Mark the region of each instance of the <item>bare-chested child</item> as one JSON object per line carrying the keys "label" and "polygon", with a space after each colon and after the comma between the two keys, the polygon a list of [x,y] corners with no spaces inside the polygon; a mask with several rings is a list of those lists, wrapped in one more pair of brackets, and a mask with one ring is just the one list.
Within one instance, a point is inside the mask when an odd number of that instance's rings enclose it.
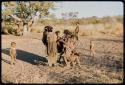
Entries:
{"label": "bare-chested child", "polygon": [[[70,61],[72,52],[75,48],[75,43],[76,45],[75,40],[75,36],[74,36],[70,34],[71,35],[67,35],[70,37],[68,37],[66,42],[65,40],[64,48],[65,46],[65,51],[63,55],[64,57],[65,62],[67,66],[70,66],[69,63],[70,65]],[[69,61],[69,62],[68,63],[68,61]]]}
{"label": "bare-chested child", "polygon": [[72,63],[73,68],[77,63],[80,68],[81,66],[79,58],[79,54],[81,53],[77,53],[77,52],[73,50],[69,58],[70,65],[70,67]]}
{"label": "bare-chested child", "polygon": [[77,40],[80,38],[78,38],[79,28],[79,21],[78,23],[77,21],[76,26],[74,33]]}
{"label": "bare-chested child", "polygon": [[61,37],[60,35],[60,31],[56,31],[55,33],[57,38],[56,42],[57,44],[57,49],[58,53],[61,53],[62,49],[62,45],[60,41]]}
{"label": "bare-chested child", "polygon": [[90,40],[90,56],[94,56],[93,57],[95,56],[94,44],[92,40]]}
{"label": "bare-chested child", "polygon": [[64,32],[64,34],[61,38],[56,41],[59,42],[60,47],[59,45],[58,49],[59,47],[58,52],[59,53],[60,53],[58,61],[59,61],[60,63],[62,58],[65,62],[63,55],[65,52],[66,48],[65,47],[65,43],[66,43],[70,33],[69,30],[65,29],[67,30],[64,30],[63,34]]}
{"label": "bare-chested child", "polygon": [[11,65],[15,64],[16,60],[16,43],[15,42],[11,42],[10,54],[11,58]]}

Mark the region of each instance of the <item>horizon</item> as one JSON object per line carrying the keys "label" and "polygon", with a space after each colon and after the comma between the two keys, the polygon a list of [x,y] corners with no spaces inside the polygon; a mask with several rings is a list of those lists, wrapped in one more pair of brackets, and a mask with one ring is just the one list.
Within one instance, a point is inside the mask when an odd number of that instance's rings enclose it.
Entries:
{"label": "horizon", "polygon": [[95,16],[99,18],[101,18],[107,16],[123,16],[123,4],[122,2],[110,1],[111,2],[107,1],[101,1],[103,2],[97,1],[90,1],[92,2],[88,1],[62,1],[60,2],[56,2],[55,4],[57,8],[56,10],[50,10],[49,9],[50,13],[55,14],[56,18],[60,19],[62,18],[61,14],[63,13],[74,12],[78,12],[78,18],[86,18],[90,17]]}

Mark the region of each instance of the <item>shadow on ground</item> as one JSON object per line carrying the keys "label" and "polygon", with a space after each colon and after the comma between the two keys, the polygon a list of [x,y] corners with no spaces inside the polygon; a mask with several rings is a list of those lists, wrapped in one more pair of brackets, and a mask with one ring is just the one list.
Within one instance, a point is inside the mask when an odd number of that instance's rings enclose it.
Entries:
{"label": "shadow on ground", "polygon": [[[46,58],[32,53],[28,52],[18,49],[17,50],[17,57],[16,58],[25,62],[36,65],[38,62],[34,62],[37,61],[41,61],[45,63],[47,62],[47,59]],[[7,54],[5,55],[9,55],[9,48],[5,48],[7,49],[2,49],[2,53]],[[2,58],[3,61],[8,63],[9,65],[9,62],[7,60],[3,59]]]}
{"label": "shadow on ground", "polygon": [[3,59],[0,59],[3,61],[9,64],[11,64],[11,62],[7,60]]}
{"label": "shadow on ground", "polygon": [[81,57],[80,60],[81,64],[85,65],[89,65],[92,66],[90,65],[100,67],[104,67],[108,69],[115,70],[119,70],[123,69],[123,59],[121,58],[116,58],[118,57],[115,58],[114,56],[110,55],[105,55],[92,57],[88,55],[83,54],[79,57]]}

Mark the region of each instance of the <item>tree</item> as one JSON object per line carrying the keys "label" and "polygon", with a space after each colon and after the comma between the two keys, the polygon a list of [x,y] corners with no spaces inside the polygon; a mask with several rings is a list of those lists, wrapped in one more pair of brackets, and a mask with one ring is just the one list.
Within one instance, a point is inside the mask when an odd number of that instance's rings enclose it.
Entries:
{"label": "tree", "polygon": [[[37,21],[37,18],[38,20],[40,16],[45,16],[49,15],[49,9],[53,9],[54,7],[54,3],[49,1],[50,2],[44,1],[10,1],[6,2],[2,2],[2,9],[3,7],[2,12],[2,18],[3,20],[7,20],[8,16],[10,19],[10,17],[14,19],[15,21],[15,23],[20,22],[24,23],[23,24],[23,29],[27,28],[26,29],[26,31],[28,27],[29,29],[28,25],[29,27],[29,22],[33,22],[30,24],[30,26]],[[19,23],[18,25],[20,25]]]}
{"label": "tree", "polygon": [[62,13],[62,18],[65,19],[76,19],[77,18],[79,13],[77,12],[65,12],[67,13]]}

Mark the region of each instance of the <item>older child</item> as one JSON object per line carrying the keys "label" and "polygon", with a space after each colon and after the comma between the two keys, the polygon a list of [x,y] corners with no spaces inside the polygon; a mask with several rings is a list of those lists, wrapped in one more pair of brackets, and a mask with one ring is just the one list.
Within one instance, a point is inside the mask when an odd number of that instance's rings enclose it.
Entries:
{"label": "older child", "polygon": [[90,40],[90,56],[94,56],[93,57],[95,56],[94,44],[92,40]]}

